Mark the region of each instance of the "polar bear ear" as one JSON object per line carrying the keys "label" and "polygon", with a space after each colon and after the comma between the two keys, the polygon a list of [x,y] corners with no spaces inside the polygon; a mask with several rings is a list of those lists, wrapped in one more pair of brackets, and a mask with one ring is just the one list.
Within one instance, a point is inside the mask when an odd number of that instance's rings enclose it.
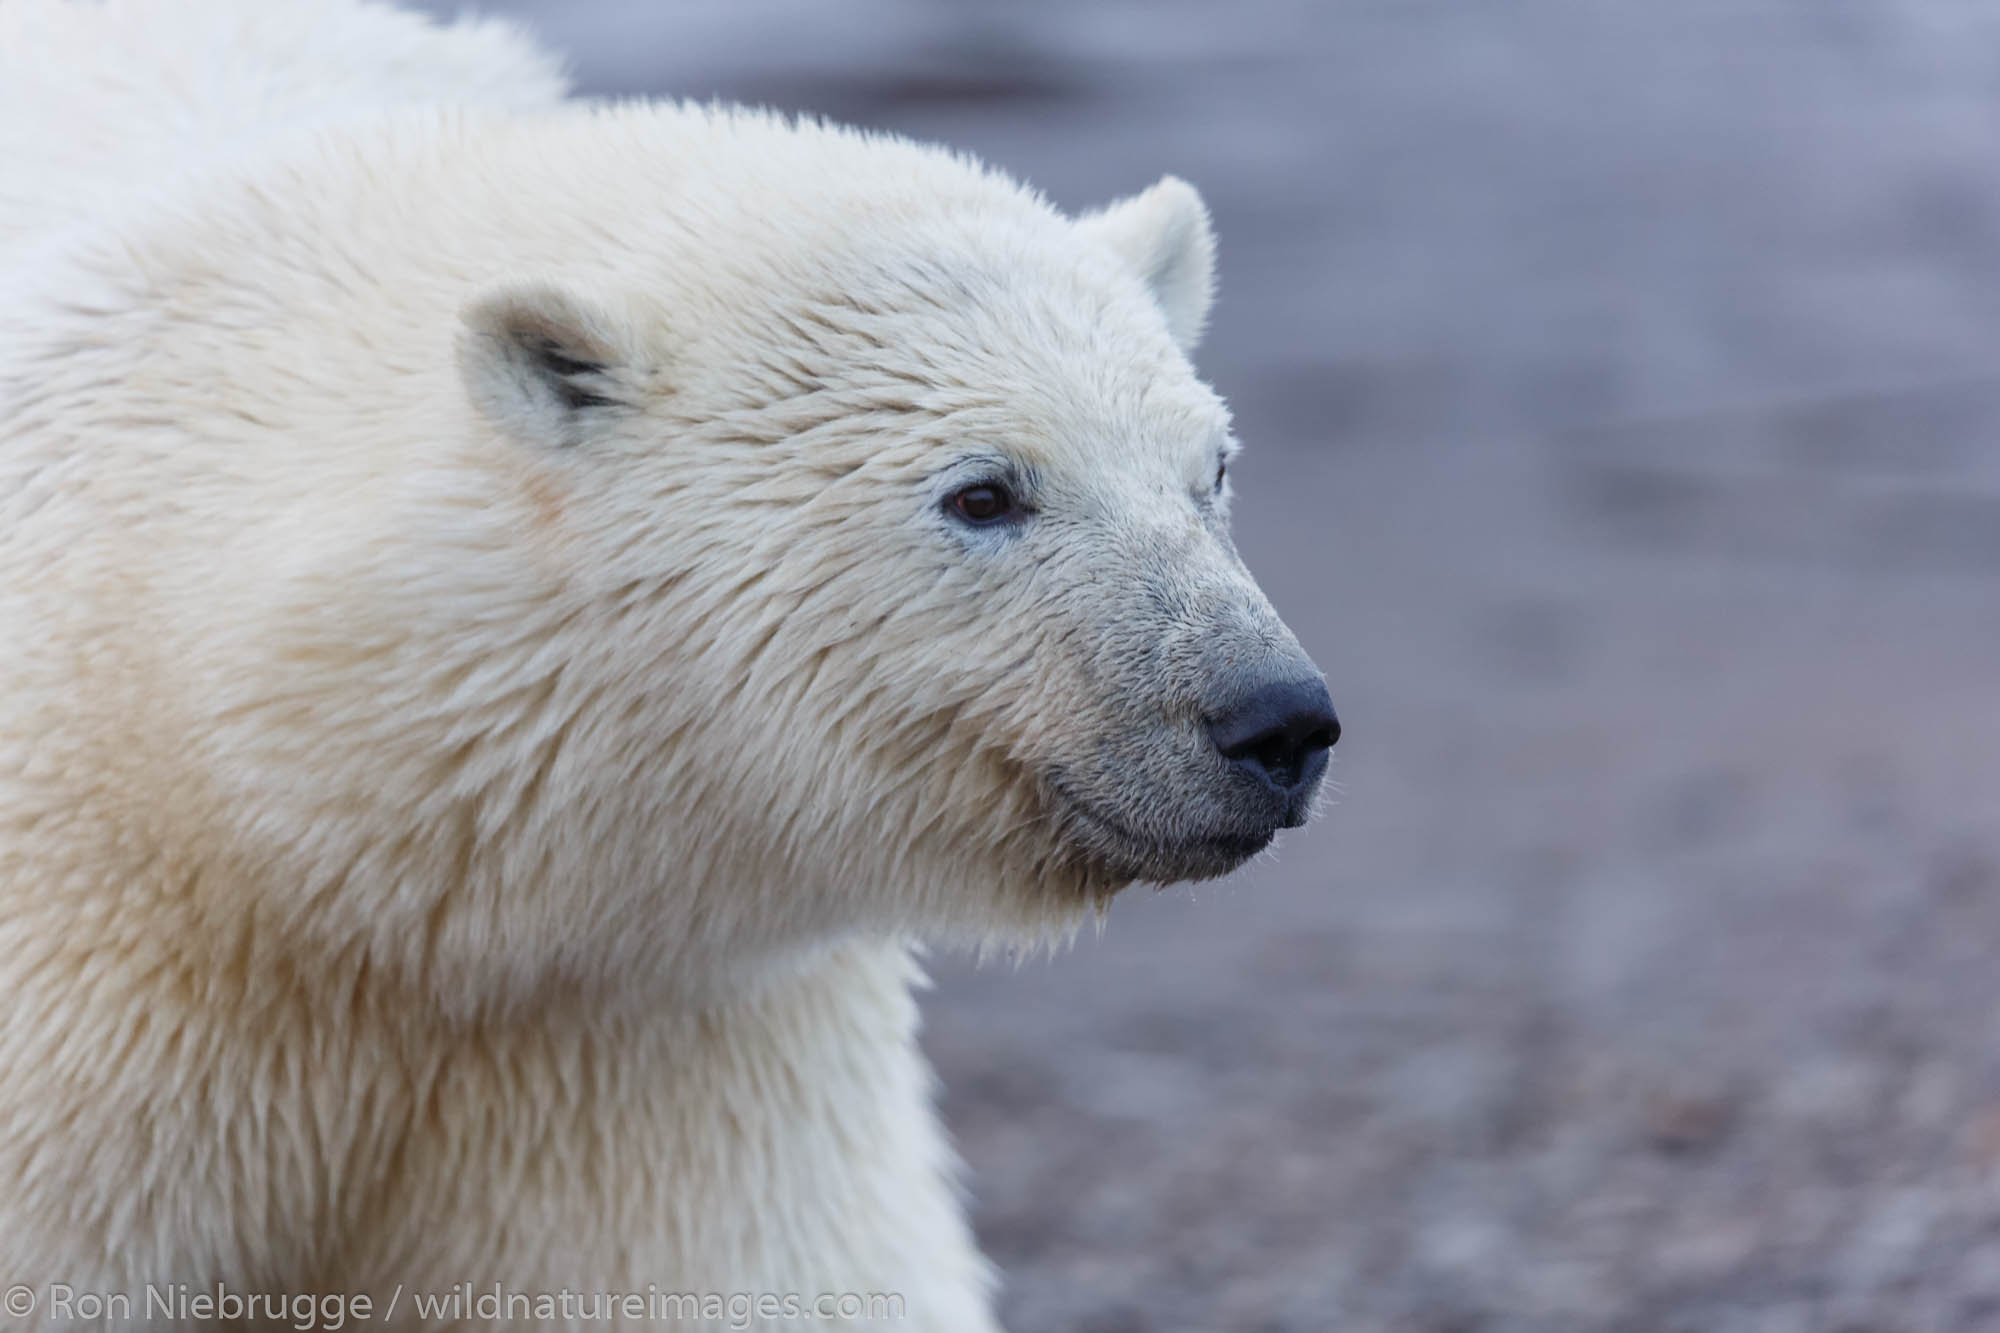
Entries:
{"label": "polar bear ear", "polygon": [[1207,211],[1195,188],[1171,175],[1142,192],[1080,218],[1077,225],[1089,238],[1113,250],[1144,280],[1165,315],[1172,335],[1184,350],[1192,350],[1199,341],[1212,302],[1214,287],[1215,243]]}
{"label": "polar bear ear", "polygon": [[460,371],[472,403],[502,432],[524,444],[570,446],[582,442],[607,412],[635,406],[630,359],[620,326],[605,312],[556,287],[538,285],[510,287],[478,299],[465,310],[457,350]]}

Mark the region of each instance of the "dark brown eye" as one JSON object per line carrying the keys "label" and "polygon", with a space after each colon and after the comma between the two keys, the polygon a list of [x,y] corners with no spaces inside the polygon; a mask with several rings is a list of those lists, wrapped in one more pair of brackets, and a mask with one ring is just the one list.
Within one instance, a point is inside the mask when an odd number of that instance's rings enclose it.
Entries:
{"label": "dark brown eye", "polygon": [[1213,489],[1218,493],[1223,487],[1228,463],[1224,460],[1218,463]]}
{"label": "dark brown eye", "polygon": [[976,524],[990,523],[1011,515],[1015,509],[1014,499],[1002,485],[984,483],[968,487],[956,493],[950,498],[949,505],[953,512],[963,519]]}

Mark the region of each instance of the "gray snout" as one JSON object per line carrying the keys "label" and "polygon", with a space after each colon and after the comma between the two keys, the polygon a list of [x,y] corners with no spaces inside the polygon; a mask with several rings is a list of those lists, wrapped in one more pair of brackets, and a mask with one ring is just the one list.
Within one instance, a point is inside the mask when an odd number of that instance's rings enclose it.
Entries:
{"label": "gray snout", "polygon": [[1308,799],[1326,769],[1329,752],[1340,736],[1340,725],[1324,683],[1316,677],[1262,682],[1210,713],[1206,726],[1211,742],[1233,770],[1283,803],[1283,823],[1294,828],[1304,821]]}

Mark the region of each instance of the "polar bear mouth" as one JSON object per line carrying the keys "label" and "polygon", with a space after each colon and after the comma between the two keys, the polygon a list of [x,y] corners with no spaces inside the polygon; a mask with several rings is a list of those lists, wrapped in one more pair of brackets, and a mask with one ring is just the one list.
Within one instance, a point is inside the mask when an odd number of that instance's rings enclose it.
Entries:
{"label": "polar bear mouth", "polygon": [[1121,879],[1162,883],[1215,877],[1231,871],[1269,846],[1277,833],[1276,825],[1252,832],[1191,833],[1180,838],[1161,838],[1140,833],[1119,817],[1078,795],[1056,774],[1045,780],[1058,805],[1065,836],[1101,868]]}

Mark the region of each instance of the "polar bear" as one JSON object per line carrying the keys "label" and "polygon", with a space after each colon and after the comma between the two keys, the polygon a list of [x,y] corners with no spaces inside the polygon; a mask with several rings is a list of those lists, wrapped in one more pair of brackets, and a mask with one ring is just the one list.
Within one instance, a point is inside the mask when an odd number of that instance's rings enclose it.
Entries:
{"label": "polar bear", "polygon": [[0,976],[0,1264],[9,1326],[253,1324],[312,1296],[400,1327],[656,1325],[668,1299],[684,1326],[779,1326],[805,1302],[824,1324],[898,1314],[911,1330],[990,1330],[989,1274],[969,1235],[916,1039],[917,942],[1025,945],[1060,937],[1125,885],[1221,875],[1306,818],[1338,728],[1322,681],[1228,541],[1230,419],[1187,362],[1210,305],[1214,244],[1197,194],[1175,179],[1079,219],[968,159],[895,138],[734,108],[564,103],[555,64],[506,28],[430,23],[358,0],[7,1],[0,11]]}

